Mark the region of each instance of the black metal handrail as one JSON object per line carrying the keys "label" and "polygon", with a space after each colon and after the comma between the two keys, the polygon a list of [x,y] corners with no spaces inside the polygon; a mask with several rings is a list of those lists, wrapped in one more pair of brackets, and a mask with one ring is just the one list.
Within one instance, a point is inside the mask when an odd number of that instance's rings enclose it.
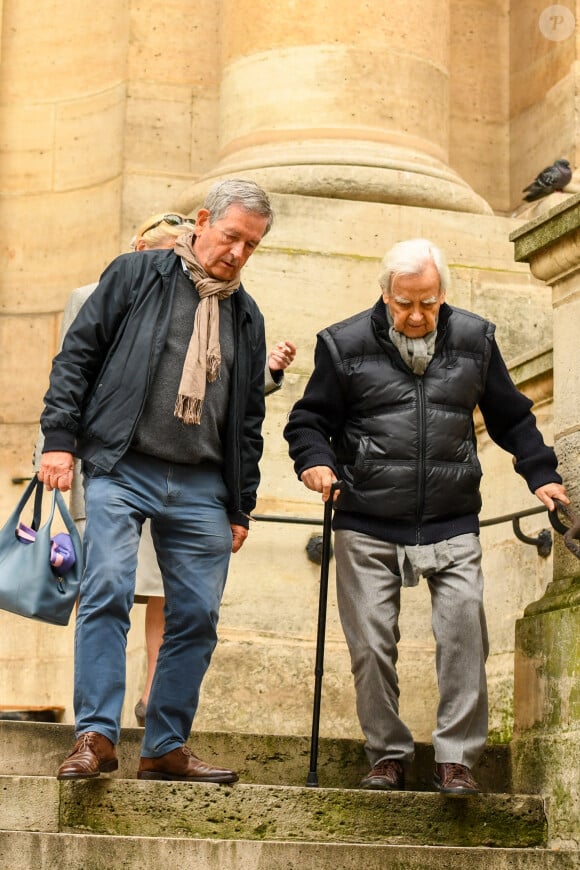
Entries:
{"label": "black metal handrail", "polygon": [[[283,515],[275,515],[255,514],[251,515],[254,520],[262,522],[274,522],[295,524],[316,525],[323,525],[323,519],[314,517],[310,518],[306,517],[299,517]],[[480,520],[480,526],[487,526],[511,521],[515,518],[517,519],[536,514],[549,511],[545,506],[539,506],[533,508],[489,519]]]}
{"label": "black metal handrail", "polygon": [[[550,555],[552,548],[552,535],[549,529],[542,529],[539,533],[537,538],[533,538],[524,534],[521,530],[520,519],[545,512],[548,513],[548,509],[544,506],[539,506],[525,510],[518,511],[492,518],[480,520],[480,527],[490,526],[507,522],[511,522],[515,537],[524,543],[536,546],[539,555],[545,558]],[[253,519],[260,522],[323,526],[323,518],[312,518],[280,515],[252,514]]]}

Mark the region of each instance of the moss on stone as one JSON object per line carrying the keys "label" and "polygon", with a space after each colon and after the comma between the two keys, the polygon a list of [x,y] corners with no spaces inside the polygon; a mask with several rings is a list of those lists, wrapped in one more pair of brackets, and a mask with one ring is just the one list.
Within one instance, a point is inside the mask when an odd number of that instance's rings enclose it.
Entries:
{"label": "moss on stone", "polygon": [[524,847],[545,845],[547,833],[546,821],[541,800],[532,797],[489,795],[460,799],[447,798],[436,793],[402,792],[372,792],[360,790],[314,789],[238,785],[230,787],[184,783],[144,782],[113,780],[105,782],[65,783],[61,785],[61,830],[144,836],[181,836],[199,838],[322,841],[326,842],[395,843],[471,846],[497,846]]}

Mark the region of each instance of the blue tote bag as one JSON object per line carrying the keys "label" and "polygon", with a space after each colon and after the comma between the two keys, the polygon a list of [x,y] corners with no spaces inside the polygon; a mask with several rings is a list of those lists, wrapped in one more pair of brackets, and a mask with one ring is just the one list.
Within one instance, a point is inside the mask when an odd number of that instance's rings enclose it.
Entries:
{"label": "blue tote bag", "polygon": [[[0,609],[55,625],[67,625],[78,594],[82,567],[82,549],[80,537],[60,492],[53,489],[48,520],[41,526],[42,495],[44,487],[35,475],[28,485],[14,511],[0,532]],[[70,551],[65,559],[58,555],[63,549],[56,544],[62,535],[51,536],[51,529],[57,507],[70,537]],[[20,522],[20,516],[34,493],[34,509],[31,529]]]}

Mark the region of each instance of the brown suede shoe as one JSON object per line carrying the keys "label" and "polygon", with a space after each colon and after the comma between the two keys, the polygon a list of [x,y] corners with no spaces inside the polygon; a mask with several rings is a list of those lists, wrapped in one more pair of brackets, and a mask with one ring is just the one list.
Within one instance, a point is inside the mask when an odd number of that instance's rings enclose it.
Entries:
{"label": "brown suede shoe", "polygon": [[405,777],[403,765],[398,760],[390,759],[385,759],[378,762],[361,781],[360,785],[362,789],[379,790],[404,790],[405,786]]}
{"label": "brown suede shoe", "polygon": [[187,746],[182,746],[158,758],[141,757],[137,779],[201,782],[232,783],[238,780],[238,774],[233,770],[210,766],[192,753]]}
{"label": "brown suede shoe", "polygon": [[97,777],[102,773],[112,772],[118,769],[118,760],[115,753],[115,747],[109,739],[97,732],[91,731],[80,735],[76,742],[72,752],[61,764],[57,773],[57,779],[61,780],[68,779],[80,779]]}
{"label": "brown suede shoe", "polygon": [[466,796],[479,794],[480,790],[468,767],[457,763],[437,763],[434,778],[434,784],[442,794],[453,796]]}

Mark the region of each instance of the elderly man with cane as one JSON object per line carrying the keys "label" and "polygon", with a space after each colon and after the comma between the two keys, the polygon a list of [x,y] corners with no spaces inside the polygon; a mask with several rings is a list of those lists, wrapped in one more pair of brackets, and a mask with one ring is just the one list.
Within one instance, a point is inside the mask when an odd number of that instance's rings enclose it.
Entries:
{"label": "elderly man with cane", "polygon": [[398,715],[399,688],[396,667],[401,586],[415,586],[423,576],[430,590],[440,699],[433,739],[435,754],[434,784],[442,793],[454,796],[472,795],[480,791],[471,771],[486,744],[488,721],[485,663],[488,652],[478,522],[481,469],[477,456],[472,412],[479,406],[491,438],[515,457],[515,467],[541,502],[553,511],[555,497],[568,504],[553,449],[545,445],[531,410],[532,402],[515,388],[496,343],[493,323],[444,302],[450,276],[442,251],[425,239],[415,239],[397,243],[385,256],[379,279],[382,295],[373,307],[325,329],[318,335],[314,369],[303,396],[292,409],[284,432],[299,479],[327,500],[334,480],[341,479],[334,517],[338,607],[351,657],[359,716],[371,769],[360,785],[369,789],[402,789],[415,751],[412,734]]}

